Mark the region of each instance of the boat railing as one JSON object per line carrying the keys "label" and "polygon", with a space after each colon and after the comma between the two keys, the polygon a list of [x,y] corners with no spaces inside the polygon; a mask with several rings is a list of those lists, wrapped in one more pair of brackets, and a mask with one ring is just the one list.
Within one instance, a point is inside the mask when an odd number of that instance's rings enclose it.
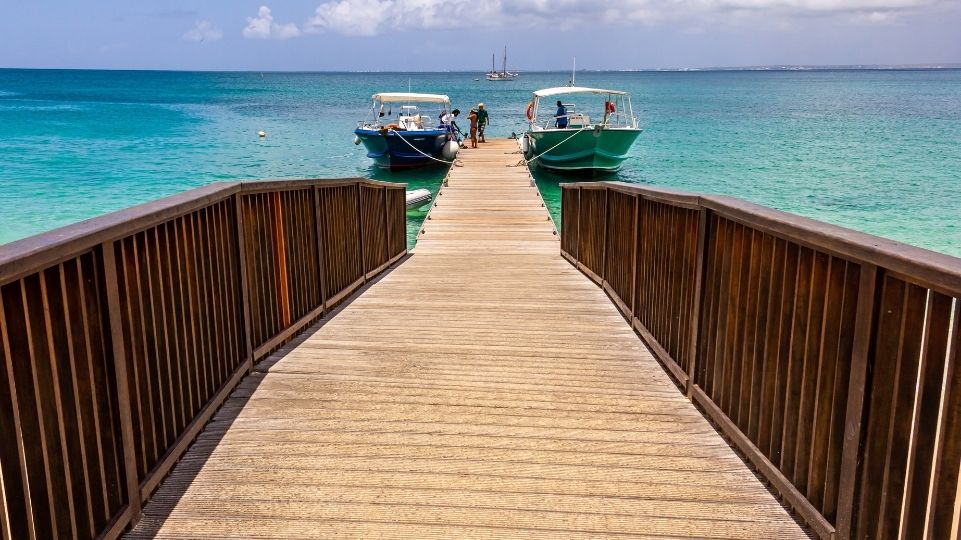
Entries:
{"label": "boat railing", "polygon": [[562,254],[602,287],[686,393],[696,402],[812,529],[822,538],[897,537],[910,529],[909,537],[949,538],[956,519],[961,438],[961,259],[765,208],[729,197],[707,196],[616,182],[562,184]]}
{"label": "boat railing", "polygon": [[0,248],[0,538],[116,537],[140,517],[141,508],[217,409],[255,363],[272,353],[406,253],[405,185],[356,179],[217,183],[2,246]]}
{"label": "boat railing", "polygon": [[[558,116],[553,116],[543,121],[539,128],[543,130],[558,129],[565,129],[574,130],[581,129],[585,127],[591,128],[600,125],[611,128],[637,128],[637,123],[636,118],[618,113],[613,113],[599,123],[595,124],[590,123],[590,118],[586,115],[582,113],[571,114]],[[561,118],[569,118],[568,125],[563,128],[556,127],[556,121]],[[578,123],[573,120],[586,119],[585,123]],[[615,117],[619,120],[613,122],[610,120]]]}
{"label": "boat railing", "polygon": [[637,128],[637,119],[631,115],[619,112],[616,112],[610,113],[604,118],[603,125],[606,127],[621,128]]}

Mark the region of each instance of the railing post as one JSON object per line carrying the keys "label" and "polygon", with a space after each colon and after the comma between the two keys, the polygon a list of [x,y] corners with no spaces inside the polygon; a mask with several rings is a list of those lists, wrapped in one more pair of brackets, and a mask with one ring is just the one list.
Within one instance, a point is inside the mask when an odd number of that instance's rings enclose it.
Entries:
{"label": "railing post", "polygon": [[604,186],[604,206],[602,223],[603,231],[603,239],[601,263],[599,277],[600,278],[602,287],[607,282],[606,278],[607,262],[606,258],[608,250],[607,246],[608,242],[609,202],[610,187]]}
{"label": "railing post", "polygon": [[121,315],[119,286],[116,265],[114,241],[106,241],[101,244],[102,261],[104,269],[105,288],[111,338],[112,354],[115,373],[117,402],[124,457],[124,470],[128,500],[128,510],[131,528],[139,521],[142,513],[142,503],[136,461],[130,397],[127,370],[127,359],[125,348]]}
{"label": "railing post", "polygon": [[632,252],[631,273],[632,277],[630,309],[631,313],[629,324],[633,325],[633,321],[637,316],[637,292],[638,270],[637,260],[639,249],[639,239],[641,235],[639,233],[639,218],[641,202],[641,196],[637,194],[633,195],[634,203],[634,209],[632,233]]}
{"label": "railing post", "polygon": [[361,278],[363,283],[367,282],[366,276],[367,272],[366,255],[364,246],[365,240],[363,222],[363,215],[362,186],[359,181],[355,183],[357,189],[358,237],[360,256]]}
{"label": "railing post", "polygon": [[293,323],[292,318],[289,291],[289,286],[284,225],[284,211],[282,191],[275,191],[270,193],[270,199],[274,210],[272,227],[274,251],[273,255],[278,288],[277,292],[278,308],[281,330],[288,327]]}
{"label": "railing post", "polygon": [[323,234],[324,230],[322,220],[322,212],[320,187],[315,184],[312,188],[314,207],[314,225],[316,232],[315,238],[316,240],[318,263],[318,274],[321,296],[321,303],[324,307],[324,311],[326,314],[328,296],[326,288],[325,275],[324,241]]}
{"label": "railing post", "polygon": [[577,225],[575,229],[572,233],[574,237],[574,245],[575,253],[573,254],[575,262],[580,262],[580,232],[582,225],[583,217],[581,211],[581,187],[577,185],[576,192],[576,212],[577,216],[576,221]]}
{"label": "railing post", "polygon": [[868,366],[871,354],[874,332],[878,270],[875,265],[865,263],[861,265],[857,308],[854,331],[849,384],[840,473],[836,528],[837,537],[841,539],[851,538],[855,514],[857,484],[861,457],[861,445]]}
{"label": "railing post", "polygon": [[390,243],[391,241],[391,229],[389,205],[389,198],[388,187],[384,185],[383,189],[384,197],[383,196],[385,211],[384,213],[385,217],[385,261],[390,261],[391,257]]}
{"label": "railing post", "polygon": [[253,369],[253,353],[251,323],[248,274],[247,269],[247,237],[245,227],[245,219],[241,193],[237,193],[233,196],[235,212],[235,233],[237,240],[237,257],[239,274],[243,322],[242,326],[244,334],[245,352],[245,361],[248,373]]}
{"label": "railing post", "polygon": [[704,290],[703,283],[703,276],[707,261],[708,243],[708,225],[709,213],[708,209],[702,206],[699,211],[698,221],[697,245],[695,253],[695,271],[691,325],[690,329],[689,362],[687,371],[688,379],[686,389],[687,398],[692,399],[694,384],[695,365],[697,358],[701,315],[703,311]]}

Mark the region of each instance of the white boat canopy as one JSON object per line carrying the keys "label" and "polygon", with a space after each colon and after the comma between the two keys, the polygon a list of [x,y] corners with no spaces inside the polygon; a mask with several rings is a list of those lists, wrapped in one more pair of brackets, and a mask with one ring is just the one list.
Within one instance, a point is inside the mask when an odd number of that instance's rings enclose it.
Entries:
{"label": "white boat canopy", "polygon": [[412,93],[377,93],[372,96],[372,100],[384,103],[410,102],[431,103],[437,103],[450,104],[450,98],[446,95]]}
{"label": "white boat canopy", "polygon": [[611,95],[628,95],[627,92],[615,90],[609,90],[592,88],[567,86],[568,87],[557,87],[538,90],[533,93],[534,96],[538,98],[564,94],[577,93],[604,94]]}

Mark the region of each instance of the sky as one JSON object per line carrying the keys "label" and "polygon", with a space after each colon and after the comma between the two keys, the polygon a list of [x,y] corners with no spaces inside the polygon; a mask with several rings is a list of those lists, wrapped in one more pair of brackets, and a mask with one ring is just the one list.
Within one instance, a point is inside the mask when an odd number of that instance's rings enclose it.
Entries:
{"label": "sky", "polygon": [[91,0],[3,0],[0,21],[0,67],[198,70],[313,71],[434,71],[487,69],[493,52],[509,47],[509,67],[521,70],[568,70],[575,55],[579,69],[641,69],[789,65],[852,65],[961,64],[961,0],[256,0]]}

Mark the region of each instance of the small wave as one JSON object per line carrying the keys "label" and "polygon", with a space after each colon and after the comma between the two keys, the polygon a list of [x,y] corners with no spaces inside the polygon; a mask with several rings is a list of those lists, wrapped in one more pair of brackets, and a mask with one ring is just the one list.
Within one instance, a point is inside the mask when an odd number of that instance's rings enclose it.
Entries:
{"label": "small wave", "polygon": [[11,97],[19,96],[23,95],[23,94],[16,92],[11,91],[7,91],[0,89],[0,98]]}
{"label": "small wave", "polygon": [[21,103],[4,105],[4,110],[31,111],[41,112],[56,111],[81,111],[85,110],[84,107],[70,104],[43,104],[39,105],[35,104],[26,104],[15,101],[12,103]]}

